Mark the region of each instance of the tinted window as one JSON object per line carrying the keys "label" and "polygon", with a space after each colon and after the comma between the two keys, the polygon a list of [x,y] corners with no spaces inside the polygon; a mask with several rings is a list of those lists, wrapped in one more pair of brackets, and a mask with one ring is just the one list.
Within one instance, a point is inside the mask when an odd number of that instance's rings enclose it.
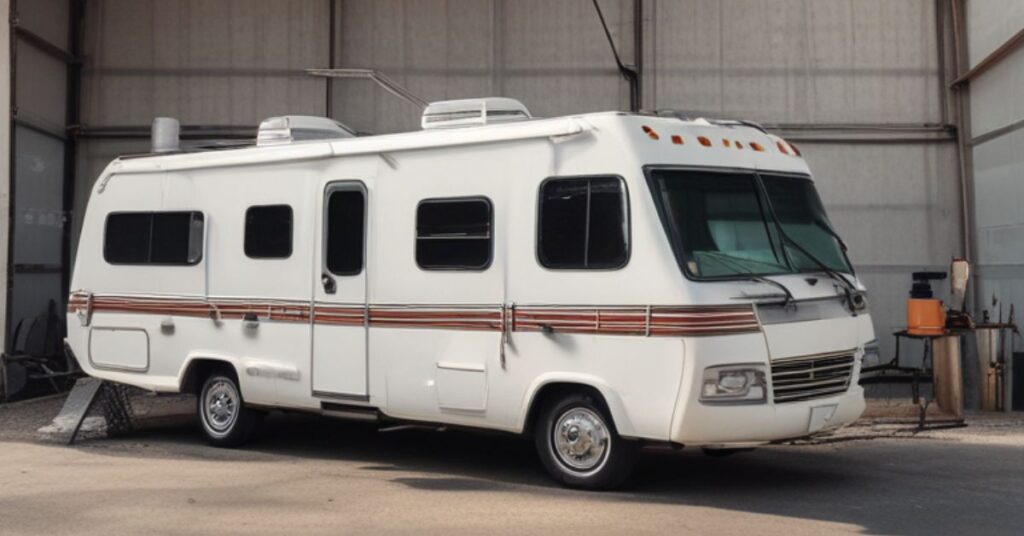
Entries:
{"label": "tinted window", "polygon": [[424,269],[484,269],[490,264],[492,247],[492,207],[488,200],[479,198],[469,199],[428,200],[422,202],[417,209],[417,225],[416,258],[417,264]]}
{"label": "tinted window", "polygon": [[[827,218],[823,205],[812,182],[808,179],[786,176],[761,175],[771,205],[786,235],[808,252],[831,269],[846,272],[851,271],[841,247],[838,235]],[[786,249],[790,259],[798,271],[813,271],[819,268],[818,264],[798,249],[787,243]]]}
{"label": "tinted window", "polygon": [[717,173],[698,171],[657,170],[652,173],[652,191],[665,216],[670,236],[682,254],[685,267],[690,274],[696,277],[719,277],[743,274],[776,274],[790,271],[773,235],[773,230],[759,195],[755,176],[751,173]]}
{"label": "tinted window", "polygon": [[540,193],[538,232],[538,258],[543,266],[559,269],[598,269],[617,268],[626,264],[628,257],[628,227],[625,190],[621,179],[614,177],[587,177],[549,180],[542,185]]}
{"label": "tinted window", "polygon": [[292,208],[286,205],[251,206],[246,212],[244,246],[245,255],[254,258],[285,258],[290,257],[292,250],[293,220]]}
{"label": "tinted window", "polygon": [[326,233],[326,258],[327,270],[336,275],[355,275],[361,273],[363,267],[364,251],[365,200],[363,191],[357,190],[338,190],[330,193],[327,204]]}
{"label": "tinted window", "polygon": [[104,240],[104,259],[111,264],[139,264],[192,265],[201,261],[202,253],[203,225],[204,220],[201,212],[139,212],[111,214],[107,217]]}

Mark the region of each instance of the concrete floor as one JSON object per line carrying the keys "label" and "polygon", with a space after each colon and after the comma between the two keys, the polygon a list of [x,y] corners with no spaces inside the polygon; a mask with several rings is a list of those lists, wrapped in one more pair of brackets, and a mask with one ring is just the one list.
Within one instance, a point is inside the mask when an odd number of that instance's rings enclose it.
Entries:
{"label": "concrete floor", "polygon": [[381,434],[369,426],[295,415],[271,417],[260,440],[244,451],[208,448],[191,425],[174,425],[141,431],[125,438],[88,440],[69,448],[39,443],[34,432],[59,410],[60,399],[0,406],[0,534],[120,534],[510,533],[568,531],[575,533],[819,534],[831,531],[879,534],[1024,534],[1024,424],[991,420],[971,428],[907,438],[884,438],[830,444],[771,447],[718,460],[695,451],[647,453],[631,486],[619,492],[589,493],[558,488],[548,480],[529,443],[505,437],[453,432],[404,431]]}

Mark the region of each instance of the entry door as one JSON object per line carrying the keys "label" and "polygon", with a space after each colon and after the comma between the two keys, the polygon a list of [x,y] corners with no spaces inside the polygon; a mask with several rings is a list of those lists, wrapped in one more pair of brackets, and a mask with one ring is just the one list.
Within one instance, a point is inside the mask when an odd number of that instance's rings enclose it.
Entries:
{"label": "entry door", "polygon": [[312,388],[314,396],[363,400],[368,400],[367,308],[366,304],[367,270],[365,264],[367,208],[367,190],[361,181],[340,181],[328,184],[323,193],[319,245],[320,262],[313,264],[319,268],[314,293],[313,357]]}

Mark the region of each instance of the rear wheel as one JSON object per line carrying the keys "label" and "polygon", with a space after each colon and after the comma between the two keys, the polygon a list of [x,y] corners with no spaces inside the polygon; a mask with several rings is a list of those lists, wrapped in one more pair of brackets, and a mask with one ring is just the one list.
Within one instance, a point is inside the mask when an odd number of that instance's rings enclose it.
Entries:
{"label": "rear wheel", "polygon": [[610,416],[602,403],[589,394],[573,393],[556,399],[542,410],[535,428],[535,446],[545,467],[554,479],[568,486],[589,489],[607,489],[617,487],[629,477],[635,464],[636,456],[636,444],[617,435]]}
{"label": "rear wheel", "polygon": [[203,431],[210,443],[215,446],[224,447],[235,447],[243,444],[250,439],[261,417],[260,413],[245,406],[238,383],[233,374],[228,374],[218,371],[209,375],[205,381],[198,397],[198,411]]}

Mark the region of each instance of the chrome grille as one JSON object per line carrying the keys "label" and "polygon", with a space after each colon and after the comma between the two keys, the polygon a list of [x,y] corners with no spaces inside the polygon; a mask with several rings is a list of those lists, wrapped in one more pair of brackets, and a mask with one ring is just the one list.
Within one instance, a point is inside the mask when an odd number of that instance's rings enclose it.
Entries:
{"label": "chrome grille", "polygon": [[854,351],[848,351],[780,359],[771,363],[771,371],[775,403],[785,403],[824,397],[845,392],[849,386],[854,366]]}

